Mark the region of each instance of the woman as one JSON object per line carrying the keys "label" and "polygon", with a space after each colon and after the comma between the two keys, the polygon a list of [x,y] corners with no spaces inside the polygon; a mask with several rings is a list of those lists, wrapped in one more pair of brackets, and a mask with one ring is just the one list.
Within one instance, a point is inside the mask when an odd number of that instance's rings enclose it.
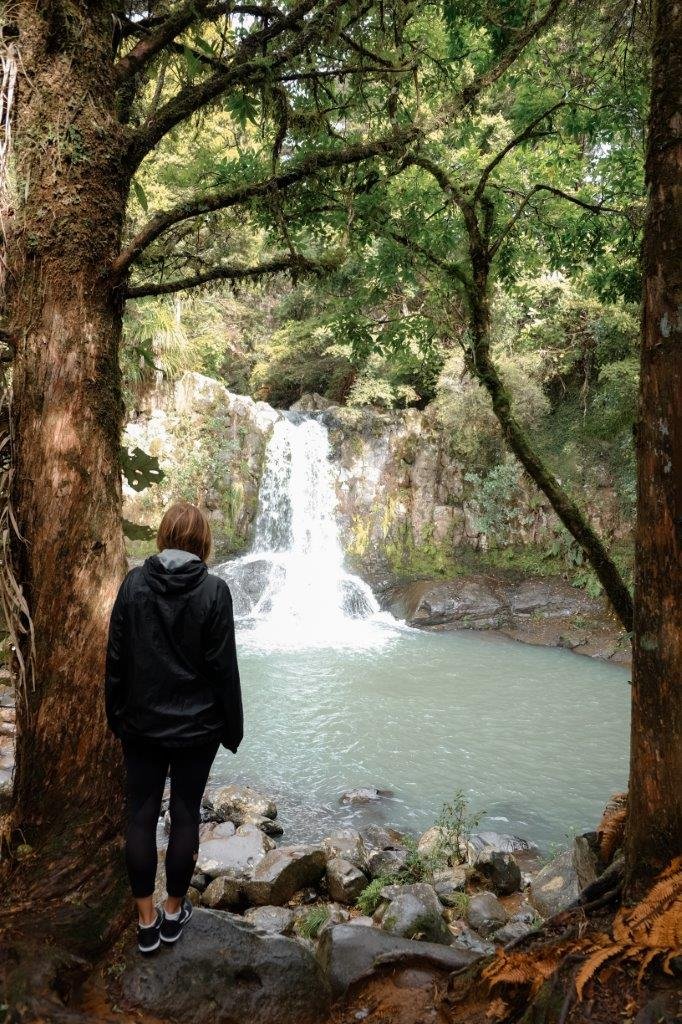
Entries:
{"label": "woman", "polygon": [[[206,562],[211,546],[211,530],[205,515],[190,503],[179,503],[166,510],[156,538],[159,552],[128,573],[120,588],[111,615],[106,665],[105,698],[108,724],[122,744],[127,784],[128,820],[126,839],[126,865],[138,912],[138,947],[146,954],[178,939],[193,910],[186,896],[198,853],[200,806],[209,773],[220,743],[235,753],[243,736],[242,706],[230,590],[224,580],[208,573]],[[165,862],[168,899],[160,909],[152,905],[157,865],[156,830],[167,776],[170,775],[170,832]]]}

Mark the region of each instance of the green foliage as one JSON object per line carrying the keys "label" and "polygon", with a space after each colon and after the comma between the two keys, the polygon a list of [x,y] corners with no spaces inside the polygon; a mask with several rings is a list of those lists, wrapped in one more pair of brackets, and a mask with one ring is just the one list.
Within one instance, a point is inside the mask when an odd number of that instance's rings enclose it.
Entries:
{"label": "green foliage", "polygon": [[450,864],[459,864],[466,862],[466,843],[474,829],[477,827],[484,812],[471,813],[468,808],[468,802],[463,790],[458,790],[451,801],[444,803],[436,822],[439,834],[436,850],[438,856]]}
{"label": "green foliage", "polygon": [[[479,466],[491,466],[502,459],[506,450],[497,420],[491,408],[489,396],[483,387],[465,371],[463,356],[460,352],[454,352],[445,363],[438,384],[435,410],[438,422],[449,434],[452,452]],[[537,426],[549,411],[551,405],[540,383],[541,359],[536,353],[511,353],[501,349],[494,352],[498,371],[511,395],[514,409],[520,422],[529,430]]]}
{"label": "green foliage", "polygon": [[448,895],[448,904],[454,911],[457,918],[465,918],[470,902],[470,896],[464,892],[455,892]]}
{"label": "green foliage", "polygon": [[325,906],[316,906],[311,908],[303,918],[301,918],[297,924],[297,932],[304,938],[313,940],[317,937],[320,930],[329,919],[330,915],[329,909]]}
{"label": "green foliage", "polygon": [[387,886],[395,884],[400,884],[398,877],[394,875],[382,875],[370,882],[360,894],[357,898],[356,905],[363,915],[368,916],[372,916],[381,902],[381,890]]}

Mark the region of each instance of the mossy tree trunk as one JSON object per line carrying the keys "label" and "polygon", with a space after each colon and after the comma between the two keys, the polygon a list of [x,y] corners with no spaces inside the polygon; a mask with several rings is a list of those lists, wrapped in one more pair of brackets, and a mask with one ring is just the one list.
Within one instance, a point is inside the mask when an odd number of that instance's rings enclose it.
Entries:
{"label": "mossy tree trunk", "polygon": [[635,896],[668,861],[682,853],[682,271],[679,249],[682,232],[682,5],[671,0],[659,0],[655,6],[650,117],[646,169],[648,205],[643,252],[644,287],[639,412],[637,432],[638,476],[638,515],[636,533],[635,629],[634,635],[630,781],[626,846],[628,887]]}
{"label": "mossy tree trunk", "polygon": [[536,451],[528,434],[515,416],[510,395],[499,374],[491,354],[490,259],[485,239],[479,234],[477,223],[472,211],[468,220],[472,276],[466,290],[470,316],[469,329],[469,343],[464,350],[468,369],[489,394],[493,411],[500,425],[508,447],[518,459],[538,487],[546,496],[559,519],[581,547],[625,629],[631,631],[633,621],[633,609],[631,595],[608,551],[586,517]]}
{"label": "mossy tree trunk", "polygon": [[[36,3],[26,0],[13,8],[24,70],[18,77],[15,141],[18,204],[9,223],[7,325],[13,352],[14,483],[10,497],[19,533],[14,542],[13,563],[30,612],[35,640],[34,668],[17,698],[18,740],[10,838],[24,845],[22,860],[5,865],[4,901],[19,907],[50,907],[52,912],[41,917],[41,932],[54,921],[70,948],[94,951],[120,923],[124,877],[120,840],[123,814],[119,753],[107,730],[101,696],[109,610],[126,566],[120,516],[121,493],[119,448],[123,414],[118,365],[122,304],[106,270],[119,249],[130,176],[121,163],[123,129],[114,111],[111,50],[112,20],[119,12],[117,3]],[[29,661],[28,643],[21,653]]]}

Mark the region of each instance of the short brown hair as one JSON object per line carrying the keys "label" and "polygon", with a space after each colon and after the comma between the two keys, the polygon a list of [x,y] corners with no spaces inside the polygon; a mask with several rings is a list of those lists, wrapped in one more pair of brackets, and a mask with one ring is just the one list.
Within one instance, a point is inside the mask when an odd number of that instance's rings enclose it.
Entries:
{"label": "short brown hair", "polygon": [[168,547],[183,550],[195,554],[205,562],[211,553],[212,539],[210,525],[206,516],[200,509],[188,502],[177,502],[165,512],[157,533],[157,545],[159,552]]}

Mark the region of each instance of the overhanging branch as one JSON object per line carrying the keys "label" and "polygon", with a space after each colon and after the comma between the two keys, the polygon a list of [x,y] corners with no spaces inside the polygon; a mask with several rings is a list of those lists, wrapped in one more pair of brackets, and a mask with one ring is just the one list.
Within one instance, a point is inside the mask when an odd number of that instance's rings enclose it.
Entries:
{"label": "overhanging branch", "polygon": [[489,251],[491,259],[495,255],[504,241],[513,229],[525,210],[533,196],[541,192],[546,192],[580,207],[594,214],[606,213],[623,217],[629,221],[628,214],[624,211],[607,205],[603,203],[594,203],[550,185],[546,184],[535,184],[523,198],[515,212],[502,229],[496,240],[491,245]]}
{"label": "overhanging branch", "polygon": [[210,6],[214,18],[231,10],[232,2],[209,5],[208,0],[189,0],[172,13],[153,31],[146,35],[124,56],[118,60],[114,67],[115,82],[121,84],[137,73],[155,56],[191,25],[205,16]]}
{"label": "overhanging branch", "polygon": [[289,187],[308,178],[320,170],[358,163],[372,157],[392,154],[406,147],[420,135],[420,130],[415,127],[410,127],[367,143],[361,143],[341,149],[314,153],[298,162],[295,166],[262,180],[231,188],[218,189],[198,199],[181,204],[169,210],[160,212],[148,221],[113,263],[111,269],[115,275],[122,275],[147,247],[173,225],[194,217],[243,204],[249,201]]}
{"label": "overhanging branch", "polygon": [[[169,131],[194,113],[217,99],[228,90],[237,86],[263,84],[281,68],[321,39],[330,28],[338,8],[343,5],[344,0],[329,0],[320,6],[319,12],[306,23],[304,17],[319,4],[319,0],[301,0],[287,15],[258,30],[249,33],[239,44],[229,65],[195,85],[185,87],[160,108],[151,120],[132,137],[127,154],[129,165],[135,169],[147,153],[151,151]],[[265,45],[290,29],[295,30],[291,41],[280,50],[271,54],[263,54]]]}
{"label": "overhanging branch", "polygon": [[170,294],[218,281],[230,281],[234,282],[248,280],[254,281],[269,275],[288,272],[298,275],[307,274],[319,275],[337,268],[341,259],[333,258],[313,260],[296,253],[290,253],[250,267],[226,266],[214,267],[202,273],[160,283],[148,282],[127,287],[125,297],[129,299]]}

